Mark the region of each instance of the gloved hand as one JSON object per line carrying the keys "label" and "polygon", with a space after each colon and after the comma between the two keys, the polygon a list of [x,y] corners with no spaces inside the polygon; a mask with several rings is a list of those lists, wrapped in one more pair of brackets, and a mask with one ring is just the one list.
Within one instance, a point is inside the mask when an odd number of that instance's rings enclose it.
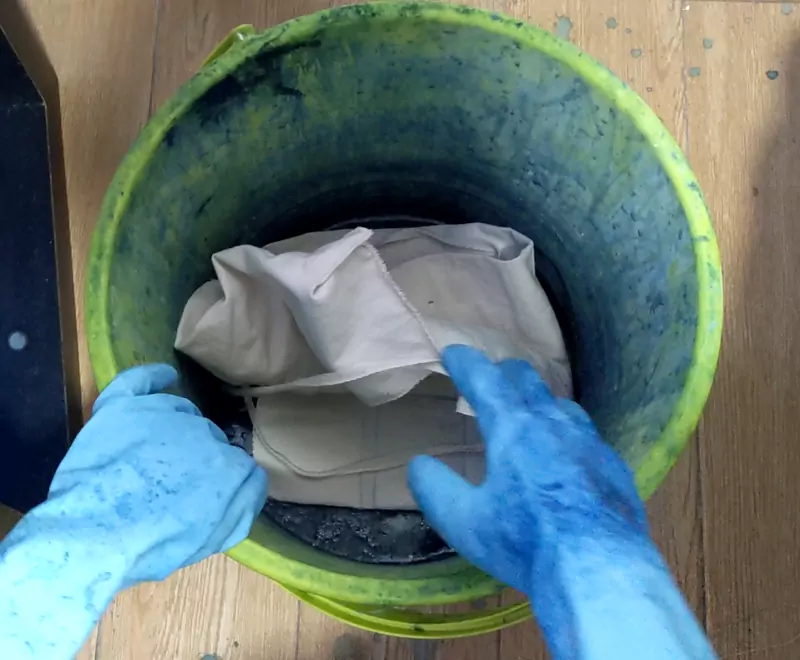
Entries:
{"label": "gloved hand", "polygon": [[178,375],[171,366],[155,365],[136,367],[120,374],[98,397],[91,419],[80,433],[55,474],[47,501],[27,514],[0,546],[0,658],[50,657],[72,657],[117,591],[142,581],[164,579],[172,572],[243,541],[266,500],[267,478],[262,469],[243,451],[228,444],[223,433],[187,399],[159,392],[174,383]]}
{"label": "gloved hand", "polygon": [[437,459],[417,456],[409,467],[409,486],[427,520],[456,551],[476,566],[528,595],[554,658],[570,660],[595,658],[599,660],[713,658],[714,653],[674,584],[669,571],[649,537],[644,507],[636,491],[632,473],[620,457],[601,440],[588,415],[574,402],[554,399],[545,383],[528,363],[514,360],[494,364],[476,350],[463,346],[449,346],[443,353],[444,364],[456,386],[475,411],[486,446],[486,479],[480,486],[471,485]]}

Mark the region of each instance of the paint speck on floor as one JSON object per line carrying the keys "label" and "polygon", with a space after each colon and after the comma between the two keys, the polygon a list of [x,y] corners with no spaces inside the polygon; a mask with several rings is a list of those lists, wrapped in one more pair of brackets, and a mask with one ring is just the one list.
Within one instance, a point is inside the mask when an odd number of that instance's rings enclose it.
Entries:
{"label": "paint speck on floor", "polygon": [[766,72],[766,74],[767,78],[771,80],[776,80],[779,76],[779,72],[775,70],[770,70]]}
{"label": "paint speck on floor", "polygon": [[646,87],[646,91],[652,93],[653,91],[653,87]]}
{"label": "paint speck on floor", "polygon": [[633,31],[632,28],[628,28],[630,27],[626,28],[625,28],[624,32],[626,33],[624,34],[632,34]]}
{"label": "paint speck on floor", "polygon": [[434,660],[436,653],[436,642],[432,640],[418,639],[410,641],[411,651],[411,660]]}
{"label": "paint speck on floor", "polygon": [[354,634],[346,633],[335,640],[332,651],[333,660],[363,660],[367,657],[363,652],[364,650],[360,641]]}
{"label": "paint speck on floor", "polygon": [[794,11],[794,7],[793,4],[789,3],[782,3],[781,6],[781,13],[786,16],[790,15]]}
{"label": "paint speck on floor", "polygon": [[714,44],[714,43],[713,39],[707,37],[703,39],[703,43],[704,49],[709,50],[713,48]]}
{"label": "paint speck on floor", "polygon": [[638,48],[635,48],[630,51],[631,57],[637,59],[641,57],[643,53],[642,49]]}
{"label": "paint speck on floor", "polygon": [[618,22],[615,17],[611,17],[606,20],[606,27],[609,29],[616,29],[618,26]]}
{"label": "paint speck on floor", "polygon": [[563,16],[559,16],[555,26],[555,34],[560,38],[566,40],[570,40],[571,31],[573,27],[573,23],[569,17]]}
{"label": "paint speck on floor", "polygon": [[701,67],[693,67],[689,68],[688,73],[690,77],[695,78],[700,76],[702,71]]}

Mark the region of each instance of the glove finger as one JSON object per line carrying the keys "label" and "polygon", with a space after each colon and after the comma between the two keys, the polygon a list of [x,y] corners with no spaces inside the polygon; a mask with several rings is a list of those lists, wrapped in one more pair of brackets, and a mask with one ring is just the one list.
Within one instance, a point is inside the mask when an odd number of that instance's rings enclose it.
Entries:
{"label": "glove finger", "polygon": [[253,469],[238,492],[231,508],[239,511],[238,520],[233,528],[226,536],[221,550],[226,551],[244,540],[248,535],[253,525],[266,503],[268,487],[268,481],[266,473],[260,466],[254,465]]}
{"label": "glove finger", "polygon": [[95,413],[110,401],[124,397],[141,396],[160,392],[176,382],[178,375],[176,371],[172,366],[164,364],[151,364],[133,367],[117,375],[114,379],[102,392],[94,404],[93,411]]}
{"label": "glove finger", "polygon": [[524,406],[524,401],[499,367],[478,350],[467,346],[459,345],[452,345],[445,348],[442,354],[443,364],[460,393],[471,406],[475,413],[487,446],[495,437],[498,424],[516,410]]}
{"label": "glove finger", "polygon": [[189,566],[217,553],[226,551],[243,541],[248,535],[255,520],[258,516],[266,503],[268,482],[266,473],[261,467],[254,464],[252,468],[239,487],[231,496],[226,506],[225,513],[216,530],[194,554],[186,559],[182,566]]}
{"label": "glove finger", "polygon": [[561,411],[563,412],[575,422],[588,427],[594,428],[594,425],[588,413],[575,401],[568,399],[557,399],[556,403]]}
{"label": "glove finger", "polygon": [[477,517],[480,511],[479,501],[480,493],[478,487],[471,484],[442,462],[430,456],[417,456],[409,463],[408,476],[409,487],[426,520],[451,546],[468,559],[477,554],[474,550],[476,543],[475,530],[479,527]]}
{"label": "glove finger", "polygon": [[498,366],[504,375],[514,386],[529,408],[538,408],[555,405],[555,400],[548,385],[532,365],[523,360],[515,359],[510,359],[499,362]]}
{"label": "glove finger", "polygon": [[[230,445],[232,448],[237,449],[248,457],[252,459],[243,448],[236,445],[232,445],[229,441],[228,438],[219,426],[213,421],[206,419],[211,436],[216,440],[226,445]],[[198,412],[201,417],[203,415]]]}
{"label": "glove finger", "polygon": [[583,428],[594,430],[594,424],[586,411],[576,402],[570,399],[562,398],[554,398],[547,383],[540,375],[533,366],[522,360],[505,360],[497,364],[511,383],[516,387],[530,410],[539,413],[544,414],[551,418],[557,418],[556,411],[563,413],[571,422],[579,425]]}
{"label": "glove finger", "polygon": [[[177,412],[199,417],[203,416],[201,412],[193,402],[184,397],[172,394],[162,393],[157,393],[140,397],[136,404],[135,408],[136,412],[166,412],[170,413]],[[134,410],[131,408],[125,408],[129,410]]]}

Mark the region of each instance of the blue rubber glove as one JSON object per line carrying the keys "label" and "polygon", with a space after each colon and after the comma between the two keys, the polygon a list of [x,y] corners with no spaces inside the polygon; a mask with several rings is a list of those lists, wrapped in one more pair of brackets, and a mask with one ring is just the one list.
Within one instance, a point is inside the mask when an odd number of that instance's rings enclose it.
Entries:
{"label": "blue rubber glove", "polygon": [[553,657],[559,660],[672,660],[716,658],[712,648],[677,588],[668,569],[649,536],[644,507],[638,495],[631,472],[619,456],[601,440],[588,415],[574,402],[554,399],[547,386],[529,364],[515,360],[494,364],[478,351],[464,346],[451,346],[442,353],[445,366],[458,389],[474,409],[486,445],[487,475],[483,484],[474,487],[437,459],[423,456],[413,459],[409,471],[409,485],[428,522],[467,560],[503,582],[528,595]]}
{"label": "blue rubber glove", "polygon": [[174,383],[178,374],[168,365],[148,365],[122,372],[98,397],[92,417],[76,439],[54,476],[48,499],[25,516],[0,545],[0,659],[46,658],[55,660],[73,657],[117,591],[140,582],[164,579],[173,572],[243,541],[266,500],[267,476],[246,453],[227,444],[224,434],[187,399],[159,392]]}

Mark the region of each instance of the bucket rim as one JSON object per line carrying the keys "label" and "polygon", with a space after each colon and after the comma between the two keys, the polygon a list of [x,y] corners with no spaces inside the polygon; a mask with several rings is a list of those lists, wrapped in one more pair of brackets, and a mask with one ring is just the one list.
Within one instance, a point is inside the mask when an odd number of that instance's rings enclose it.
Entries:
{"label": "bucket rim", "polygon": [[[323,28],[346,26],[363,20],[390,21],[410,18],[449,25],[477,28],[517,41],[522,48],[535,50],[564,64],[627,116],[647,140],[668,177],[684,211],[693,243],[698,289],[698,319],[692,357],[683,390],[658,440],[649,448],[635,474],[637,488],[644,499],[650,496],[676,461],[698,422],[711,388],[721,346],[723,305],[721,261],[710,216],[696,178],[675,140],[638,94],[601,64],[571,44],[538,27],[477,8],[435,3],[409,3],[392,0],[373,4],[343,6],[299,17],[240,41],[200,70],[152,117],[121,163],[103,200],[90,251],[85,298],[85,323],[91,364],[98,388],[103,389],[121,369],[113,350],[108,312],[110,273],[117,230],[130,201],[131,194],[169,128],[206,92],[262,48],[284,46],[304,41]],[[380,605],[410,605],[408,590],[401,589],[403,600],[393,597],[391,585],[410,581],[373,579],[321,569],[270,551],[249,538],[228,552],[233,559],[299,592],[313,591],[318,596],[355,603]],[[461,559],[452,559],[451,566],[460,561],[464,569],[449,576],[454,590],[439,594],[426,593],[425,605],[478,599],[498,590],[499,584],[491,578],[475,580],[477,571]]]}

